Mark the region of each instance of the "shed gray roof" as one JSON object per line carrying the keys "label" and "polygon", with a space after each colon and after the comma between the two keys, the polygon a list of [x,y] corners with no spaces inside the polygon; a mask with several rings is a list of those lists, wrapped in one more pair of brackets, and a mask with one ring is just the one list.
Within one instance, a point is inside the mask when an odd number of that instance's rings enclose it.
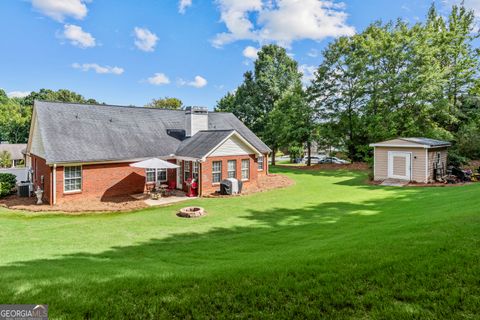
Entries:
{"label": "shed gray roof", "polygon": [[421,137],[412,137],[408,138],[398,138],[390,140],[370,144],[370,146],[377,147],[375,146],[382,147],[406,147],[427,148],[432,148],[447,147],[451,146],[450,142],[433,139]]}
{"label": "shed gray roof", "polygon": [[[35,101],[35,109],[38,119],[39,131],[44,144],[47,163],[86,162],[116,160],[124,160],[154,157],[169,156],[176,153],[182,142],[177,135],[169,134],[168,129],[185,129],[185,111],[137,107],[131,107],[108,105],[98,105]],[[232,113],[219,113],[209,112],[208,130],[235,130],[252,145],[262,153],[270,152],[269,148],[239,120]]]}
{"label": "shed gray roof", "polygon": [[23,153],[27,146],[27,144],[17,144],[1,143],[0,146],[0,152],[6,151],[9,153],[12,160],[17,160],[22,159],[24,158]]}
{"label": "shed gray roof", "polygon": [[176,153],[177,156],[184,156],[188,157],[201,158],[208,154],[211,150],[231,134],[235,130],[211,130],[207,131],[200,131],[192,137],[188,138],[181,143]]}
{"label": "shed gray roof", "polygon": [[450,142],[433,139],[422,137],[414,137],[410,138],[400,138],[400,140],[402,140],[411,142],[428,146],[432,147],[449,146],[451,145]]}

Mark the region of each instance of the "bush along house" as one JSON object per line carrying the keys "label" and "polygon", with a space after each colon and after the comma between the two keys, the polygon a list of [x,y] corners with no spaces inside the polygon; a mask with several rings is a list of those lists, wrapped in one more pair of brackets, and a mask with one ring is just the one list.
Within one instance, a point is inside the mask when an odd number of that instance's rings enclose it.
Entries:
{"label": "bush along house", "polygon": [[[103,199],[114,196],[142,193],[149,184],[164,182],[186,191],[188,179],[195,179],[198,184],[199,196],[211,194],[218,190],[222,179],[233,177],[243,181],[245,187],[257,183],[258,176],[268,174],[268,155],[271,150],[237,118],[231,113],[212,112],[200,107],[188,107],[184,110],[172,110],[148,108],[35,101],[34,105],[27,152],[31,159],[34,186],[44,190],[44,199],[52,205],[73,199],[92,197]],[[130,163],[156,157],[178,165],[180,169],[143,169],[131,167]]]}

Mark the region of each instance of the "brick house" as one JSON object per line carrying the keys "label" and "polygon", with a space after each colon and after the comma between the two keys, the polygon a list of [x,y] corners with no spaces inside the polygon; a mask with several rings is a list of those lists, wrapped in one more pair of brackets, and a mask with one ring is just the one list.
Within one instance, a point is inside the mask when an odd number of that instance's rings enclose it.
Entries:
{"label": "brick house", "polygon": [[[220,181],[228,177],[234,177],[243,181],[245,187],[256,183],[259,176],[268,174],[268,156],[271,150],[235,116],[230,113],[209,112],[205,108],[193,107],[182,110],[173,110],[105,105],[98,105],[35,101],[33,111],[27,153],[31,157],[34,185],[43,189],[45,200],[52,205],[77,198],[93,197],[103,199],[113,196],[133,194],[143,192],[148,185],[159,181],[173,184],[178,189],[186,189],[186,182],[189,178],[198,180],[199,195],[208,195],[219,189]],[[131,167],[131,163],[146,159],[156,157],[179,165],[181,169],[148,170]]]}

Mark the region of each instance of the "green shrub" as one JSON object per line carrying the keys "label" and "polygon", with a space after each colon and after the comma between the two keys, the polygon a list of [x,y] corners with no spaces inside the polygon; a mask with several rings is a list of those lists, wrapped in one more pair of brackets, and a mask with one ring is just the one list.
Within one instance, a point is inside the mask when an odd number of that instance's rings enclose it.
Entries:
{"label": "green shrub", "polygon": [[10,194],[11,192],[11,188],[9,188],[9,184],[8,184],[4,182],[0,182],[0,198],[4,197]]}
{"label": "green shrub", "polygon": [[449,151],[448,156],[448,165],[451,166],[460,167],[468,163],[468,159],[465,157],[461,155],[455,150],[454,151],[453,149]]}
{"label": "green shrub", "polygon": [[10,194],[13,188],[15,187],[16,183],[16,176],[12,174],[8,173],[0,173],[0,197],[3,197]]}
{"label": "green shrub", "polygon": [[11,185],[11,188],[14,188],[16,184],[16,177],[14,174],[8,173],[0,173],[0,182],[3,182]]}

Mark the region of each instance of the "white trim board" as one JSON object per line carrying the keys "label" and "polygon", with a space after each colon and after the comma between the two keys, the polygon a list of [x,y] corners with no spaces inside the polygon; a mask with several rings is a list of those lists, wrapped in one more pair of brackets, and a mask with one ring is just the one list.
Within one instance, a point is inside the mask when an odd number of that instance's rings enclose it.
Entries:
{"label": "white trim board", "polygon": [[[412,180],[412,153],[410,152],[394,151],[389,151],[388,153],[387,166],[387,176],[388,178],[404,180],[408,180],[408,181]],[[404,157],[405,159],[405,169],[406,175],[404,176],[399,176],[394,174],[393,161],[394,156],[395,157]]]}

